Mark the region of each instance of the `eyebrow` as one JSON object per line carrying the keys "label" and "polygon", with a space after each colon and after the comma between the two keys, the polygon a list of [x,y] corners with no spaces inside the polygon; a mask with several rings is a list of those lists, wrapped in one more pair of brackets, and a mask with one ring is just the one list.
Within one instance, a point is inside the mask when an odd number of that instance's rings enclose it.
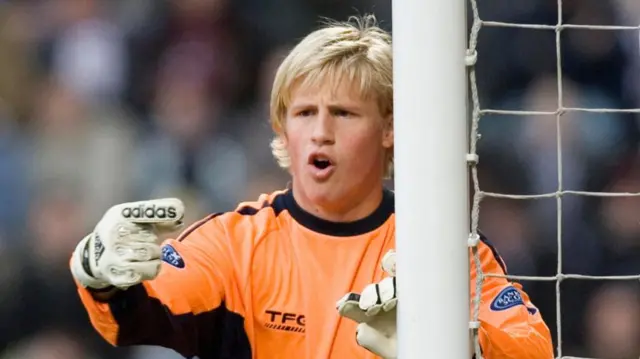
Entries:
{"label": "eyebrow", "polygon": [[[363,107],[352,103],[331,103],[327,106],[331,111],[340,110],[344,110],[355,111],[359,110]],[[318,107],[317,104],[311,103],[311,101],[300,101],[302,102],[292,104],[289,106],[291,110],[292,109],[315,108]]]}

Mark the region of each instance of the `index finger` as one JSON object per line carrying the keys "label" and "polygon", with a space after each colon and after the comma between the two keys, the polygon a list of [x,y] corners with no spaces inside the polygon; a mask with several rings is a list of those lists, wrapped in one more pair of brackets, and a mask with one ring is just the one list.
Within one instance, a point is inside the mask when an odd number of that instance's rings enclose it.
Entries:
{"label": "index finger", "polygon": [[184,217],[185,208],[181,200],[176,198],[163,198],[143,201],[125,203],[118,205],[113,208],[115,214],[133,223],[138,224],[180,225]]}

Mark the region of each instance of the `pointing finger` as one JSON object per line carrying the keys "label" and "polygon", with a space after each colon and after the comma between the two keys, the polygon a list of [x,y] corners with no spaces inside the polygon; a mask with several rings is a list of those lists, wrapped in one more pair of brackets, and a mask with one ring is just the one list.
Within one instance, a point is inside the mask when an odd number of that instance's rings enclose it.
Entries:
{"label": "pointing finger", "polygon": [[184,205],[180,199],[174,198],[165,198],[143,201],[124,203],[113,207],[108,215],[117,215],[132,223],[139,224],[150,224],[160,228],[173,230],[177,227],[181,226],[185,210]]}

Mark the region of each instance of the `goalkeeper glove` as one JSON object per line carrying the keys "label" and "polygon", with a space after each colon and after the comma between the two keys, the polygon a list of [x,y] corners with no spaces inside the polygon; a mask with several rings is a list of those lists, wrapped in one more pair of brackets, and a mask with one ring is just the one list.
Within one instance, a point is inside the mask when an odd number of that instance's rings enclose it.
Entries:
{"label": "goalkeeper glove", "polygon": [[346,294],[337,304],[339,314],[358,323],[356,334],[357,343],[369,351],[385,359],[395,359],[397,355],[397,334],[396,315],[397,295],[395,275],[396,271],[396,255],[394,251],[390,251],[384,256],[381,264],[383,270],[390,276],[377,283],[366,286],[361,294],[353,293]]}
{"label": "goalkeeper glove", "polygon": [[82,286],[95,289],[102,289],[113,286],[122,290],[146,280],[154,279],[158,275],[161,265],[161,250],[158,236],[162,233],[172,232],[181,228],[184,214],[184,204],[178,199],[169,198],[119,204],[110,208],[95,227],[94,231],[81,240],[74,252],[70,263],[72,275]]}

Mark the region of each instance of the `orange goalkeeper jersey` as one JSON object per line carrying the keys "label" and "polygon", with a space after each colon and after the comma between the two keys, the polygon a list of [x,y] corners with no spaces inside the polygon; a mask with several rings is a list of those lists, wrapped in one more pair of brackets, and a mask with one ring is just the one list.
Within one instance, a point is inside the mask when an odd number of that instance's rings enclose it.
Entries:
{"label": "orange goalkeeper jersey", "polygon": [[[100,302],[87,290],[79,286],[79,294],[95,329],[112,345],[157,345],[173,349],[184,356],[202,359],[333,358],[339,359],[376,358],[355,342],[355,323],[338,315],[334,303],[349,291],[360,292],[366,285],[384,279],[379,263],[383,255],[395,246],[395,222],[393,192],[386,191],[380,207],[367,218],[351,223],[332,223],[313,216],[297,206],[290,189],[261,196],[257,202],[241,204],[236,211],[210,216],[194,224],[176,239],[167,241],[163,247],[163,267],[158,277],[118,293],[106,302]],[[480,335],[483,354],[487,358],[547,359],[553,357],[549,331],[536,308],[521,289],[501,278],[488,277],[482,286],[481,326]],[[478,245],[484,273],[505,274],[504,265],[494,249],[484,240]],[[471,261],[471,287],[474,292],[475,266]]]}

